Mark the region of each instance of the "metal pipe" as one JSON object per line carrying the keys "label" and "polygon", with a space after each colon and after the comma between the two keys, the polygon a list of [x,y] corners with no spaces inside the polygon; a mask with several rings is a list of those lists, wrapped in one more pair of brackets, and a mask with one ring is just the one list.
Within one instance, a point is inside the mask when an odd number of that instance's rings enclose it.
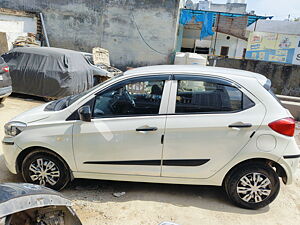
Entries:
{"label": "metal pipe", "polygon": [[257,25],[257,19],[255,23],[254,31],[256,31]]}
{"label": "metal pipe", "polygon": [[219,12],[217,19],[218,20],[217,23],[216,30],[215,41],[214,46],[213,55],[215,55],[216,49],[216,45],[218,34],[218,27],[220,19],[220,14]]}
{"label": "metal pipe", "polygon": [[48,38],[46,29],[44,21],[43,15],[44,14],[40,13],[40,17],[42,25],[43,32],[45,39],[47,47],[51,47],[50,46]]}

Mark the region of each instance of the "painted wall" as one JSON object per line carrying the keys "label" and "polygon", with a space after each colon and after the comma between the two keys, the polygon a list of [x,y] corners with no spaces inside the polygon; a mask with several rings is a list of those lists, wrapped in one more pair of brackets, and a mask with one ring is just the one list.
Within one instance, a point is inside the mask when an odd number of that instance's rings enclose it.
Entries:
{"label": "painted wall", "polygon": [[[243,40],[230,35],[225,34],[221,33],[218,33],[217,37],[216,46],[215,43],[216,34],[215,34],[211,43],[211,53],[209,54],[213,54],[213,52],[212,52],[215,46],[215,55],[220,55],[221,53],[221,48],[222,46],[227,47],[229,47],[229,52],[228,57],[231,58],[242,58],[244,49],[247,48],[247,42]],[[227,37],[230,37],[228,40]]]}
{"label": "painted wall", "polygon": [[51,46],[72,49],[82,51],[91,52],[93,47],[98,46],[105,48],[109,50],[112,64],[123,69],[127,66],[135,67],[145,65],[162,64],[171,63],[176,42],[179,7],[180,0],[165,0],[161,1],[153,0],[108,0],[104,1],[86,0],[67,0],[63,1],[59,0],[1,0],[1,7],[19,10],[41,12],[44,14],[46,26]]}
{"label": "painted wall", "polygon": [[300,65],[300,35],[293,35],[273,33],[261,32],[251,32],[248,43],[246,58],[251,59],[274,62],[292,64]]}

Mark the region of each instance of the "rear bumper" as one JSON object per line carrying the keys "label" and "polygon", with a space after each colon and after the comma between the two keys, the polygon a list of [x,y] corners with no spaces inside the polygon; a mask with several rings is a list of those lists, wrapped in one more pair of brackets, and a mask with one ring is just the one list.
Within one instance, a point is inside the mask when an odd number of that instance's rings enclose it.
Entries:
{"label": "rear bumper", "polygon": [[293,158],[285,159],[281,158],[278,163],[283,167],[286,173],[287,177],[287,181],[286,183],[287,185],[292,184],[293,180],[294,180],[296,171],[298,168],[300,160],[300,158]]}
{"label": "rear bumper", "polygon": [[295,174],[300,165],[299,166],[300,160],[300,151],[297,144],[295,140],[294,140],[290,142],[285,151],[284,155],[280,159],[278,162],[284,169],[286,173],[287,177],[287,181],[286,184],[290,184],[292,183],[295,176]]}
{"label": "rear bumper", "polygon": [[10,86],[6,87],[0,88],[0,98],[3,98],[9,96],[12,92],[12,86]]}

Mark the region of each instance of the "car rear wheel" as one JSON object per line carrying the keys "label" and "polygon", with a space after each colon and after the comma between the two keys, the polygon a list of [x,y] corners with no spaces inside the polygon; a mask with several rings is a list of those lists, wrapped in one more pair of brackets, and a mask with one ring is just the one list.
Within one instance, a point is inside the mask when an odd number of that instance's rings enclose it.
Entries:
{"label": "car rear wheel", "polygon": [[45,186],[55,190],[60,190],[64,188],[70,181],[70,172],[68,166],[64,162],[54,155],[41,150],[39,151],[35,151],[27,155],[24,160],[22,164],[22,173],[23,177],[26,182]]}
{"label": "car rear wheel", "polygon": [[275,171],[270,167],[262,163],[256,164],[246,164],[234,169],[227,177],[224,183],[225,189],[230,200],[235,204],[240,207],[250,209],[258,209],[266,206],[273,202],[277,196],[279,192],[280,188],[280,183],[279,178]]}

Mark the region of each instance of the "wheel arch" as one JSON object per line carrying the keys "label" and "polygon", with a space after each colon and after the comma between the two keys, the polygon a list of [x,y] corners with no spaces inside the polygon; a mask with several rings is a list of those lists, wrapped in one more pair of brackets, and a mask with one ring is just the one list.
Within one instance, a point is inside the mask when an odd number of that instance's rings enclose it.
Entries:
{"label": "wheel arch", "polygon": [[50,154],[56,157],[64,163],[65,165],[69,170],[71,180],[75,179],[74,178],[72,171],[70,167],[67,162],[66,162],[62,156],[50,149],[44,147],[38,146],[33,146],[25,149],[19,154],[16,160],[16,170],[18,174],[19,172],[20,174],[21,170],[22,163],[26,156],[32,152],[37,150],[41,150],[41,152],[45,152],[46,154]]}
{"label": "wheel arch", "polygon": [[222,186],[224,186],[224,182],[226,181],[228,177],[232,172],[234,170],[239,167],[245,166],[251,164],[256,164],[258,163],[266,165],[273,169],[276,173],[282,180],[284,184],[286,184],[288,179],[287,174],[284,168],[278,163],[270,159],[264,158],[252,158],[250,159],[244,160],[240,162],[233,167],[228,171],[224,177],[222,182]]}

